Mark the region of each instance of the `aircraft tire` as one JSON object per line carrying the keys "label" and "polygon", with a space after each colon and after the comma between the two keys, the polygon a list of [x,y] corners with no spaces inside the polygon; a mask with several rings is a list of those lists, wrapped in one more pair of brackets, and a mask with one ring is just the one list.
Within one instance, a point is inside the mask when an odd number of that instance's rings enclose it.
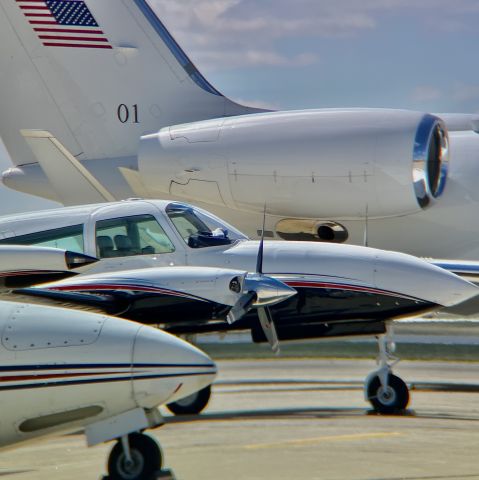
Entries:
{"label": "aircraft tire", "polygon": [[209,386],[187,397],[176,402],[169,403],[165,406],[174,414],[177,415],[200,414],[206,407],[210,399],[211,395],[211,386]]}
{"label": "aircraft tire", "polygon": [[409,390],[405,382],[400,378],[392,374],[389,374],[388,381],[388,386],[386,390],[382,387],[379,376],[375,375],[371,380],[367,386],[367,397],[376,412],[383,414],[390,414],[397,413],[405,409],[409,403]]}
{"label": "aircraft tire", "polygon": [[121,441],[118,441],[112,449],[108,459],[108,480],[143,480],[156,478],[155,475],[162,467],[162,455],[161,450],[157,442],[151,436],[140,433],[134,433],[129,435],[129,442],[132,459],[132,463],[128,465]]}

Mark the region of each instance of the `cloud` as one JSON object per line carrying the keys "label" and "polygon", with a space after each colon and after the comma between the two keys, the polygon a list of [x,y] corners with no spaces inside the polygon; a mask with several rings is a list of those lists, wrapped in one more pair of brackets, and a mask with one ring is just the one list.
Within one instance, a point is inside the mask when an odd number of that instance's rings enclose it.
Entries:
{"label": "cloud", "polygon": [[221,65],[221,68],[240,68],[245,66],[290,67],[298,67],[310,65],[318,62],[318,56],[314,54],[304,53],[292,56],[288,56],[269,50],[246,50],[234,52],[205,50],[199,52],[195,57],[195,61],[202,65],[206,64],[216,66]]}
{"label": "cloud", "polygon": [[366,32],[376,29],[383,15],[400,16],[400,22],[413,18],[421,21],[425,28],[446,34],[468,27],[468,16],[479,11],[479,2],[475,0],[421,0],[360,0],[294,0],[238,0],[148,0],[181,45],[200,68],[217,69],[256,67],[260,65],[272,67],[298,67],[311,65],[319,61],[321,54],[316,38],[353,38]]}
{"label": "cloud", "polygon": [[445,103],[446,109],[450,111],[467,112],[477,111],[476,105],[479,105],[479,84],[466,84],[457,82],[441,89],[432,85],[419,85],[414,88],[409,98],[416,103],[425,105],[430,104],[436,110],[435,106],[440,105]]}
{"label": "cloud", "polygon": [[440,100],[443,96],[443,92],[438,88],[434,86],[428,85],[420,85],[415,87],[411,95],[411,99],[416,102],[430,102]]}
{"label": "cloud", "polygon": [[479,84],[469,84],[469,85],[458,83],[453,86],[452,97],[455,100],[459,102],[467,102],[474,101],[479,102]]}

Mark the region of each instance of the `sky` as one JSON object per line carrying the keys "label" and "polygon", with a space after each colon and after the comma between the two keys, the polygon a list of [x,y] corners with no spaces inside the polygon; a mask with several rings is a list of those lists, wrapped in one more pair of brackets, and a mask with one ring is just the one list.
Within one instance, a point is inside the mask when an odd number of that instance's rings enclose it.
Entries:
{"label": "sky", "polygon": [[[271,109],[292,109],[338,107],[392,107],[434,112],[479,112],[479,64],[476,51],[479,44],[479,0],[263,0],[148,0],[169,30],[206,78],[221,92],[239,102]],[[52,206],[52,202],[41,201],[0,187],[0,214]],[[0,147],[0,166],[2,170],[11,165]]]}
{"label": "sky", "polygon": [[479,1],[473,0],[287,0],[149,0],[180,44],[203,74],[224,94],[243,101],[280,109],[353,106],[406,108],[436,112],[479,112],[479,64],[476,51],[479,44]]}

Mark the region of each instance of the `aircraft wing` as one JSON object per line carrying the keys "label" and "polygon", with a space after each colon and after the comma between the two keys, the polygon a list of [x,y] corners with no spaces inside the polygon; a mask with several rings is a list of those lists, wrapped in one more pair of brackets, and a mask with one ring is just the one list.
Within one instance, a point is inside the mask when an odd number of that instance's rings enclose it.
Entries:
{"label": "aircraft wing", "polygon": [[22,130],[21,132],[49,180],[54,187],[59,200],[65,205],[73,205],[83,203],[87,197],[89,203],[108,202],[115,200],[114,196],[75,158],[73,154],[48,131],[36,130]]}
{"label": "aircraft wing", "polygon": [[447,270],[458,275],[467,280],[478,285],[479,285],[479,261],[458,260],[438,259],[430,259],[429,262],[437,266]]}

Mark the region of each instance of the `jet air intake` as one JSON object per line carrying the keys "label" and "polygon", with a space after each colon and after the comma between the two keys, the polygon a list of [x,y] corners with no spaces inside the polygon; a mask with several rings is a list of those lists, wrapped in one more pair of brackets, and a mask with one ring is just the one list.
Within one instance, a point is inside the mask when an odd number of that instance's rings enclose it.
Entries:
{"label": "jet air intake", "polygon": [[[327,109],[284,112],[273,112],[209,120],[164,128],[157,133],[141,137],[139,156],[139,174],[149,196],[169,195],[248,211],[261,212],[266,202],[268,214],[289,218],[334,219],[380,218],[409,214],[430,206],[443,193],[447,175],[449,151],[447,130],[442,120],[435,116],[413,111],[378,109]],[[323,233],[332,233],[326,226]]]}

